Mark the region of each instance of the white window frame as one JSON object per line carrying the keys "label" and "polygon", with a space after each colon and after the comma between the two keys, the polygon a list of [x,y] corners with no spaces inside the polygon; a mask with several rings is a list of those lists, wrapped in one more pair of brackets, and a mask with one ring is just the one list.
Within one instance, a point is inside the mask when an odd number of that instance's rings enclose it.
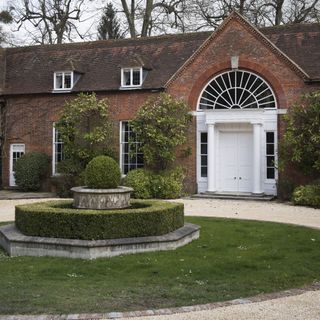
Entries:
{"label": "white window frame", "polygon": [[[119,160],[120,164],[119,165],[121,169],[122,175],[123,176],[127,175],[124,172],[124,158],[123,149],[124,145],[125,141],[124,143],[123,130],[123,126],[125,122],[126,123],[130,121],[128,120],[122,120],[121,122],[120,120],[120,124],[119,128],[120,132],[119,137],[120,137],[119,144]],[[140,168],[142,167],[138,167],[136,168]],[[130,171],[129,169],[128,172]]]}
{"label": "white window frame", "polygon": [[[56,153],[56,146],[59,144],[63,145],[63,142],[56,141],[56,132],[55,123],[53,123],[53,127],[52,144],[52,176],[58,176],[59,174],[59,172],[57,172],[57,168]],[[62,154],[63,156],[63,152],[62,150]]]}
{"label": "white window frame", "polygon": [[[121,71],[121,87],[126,88],[132,88],[141,87],[143,82],[143,68],[141,67],[134,67],[130,68],[122,68]],[[140,73],[140,82],[138,85],[134,85],[133,82],[133,71],[139,71]],[[125,78],[124,73],[128,71],[130,71],[130,83],[128,86],[125,82]]]}
{"label": "white window frame", "polygon": [[[278,178],[278,172],[277,168],[278,158],[277,147],[278,149],[277,140],[277,132],[274,130],[267,130],[265,131],[264,132],[264,148],[265,168],[265,181],[268,182],[268,181],[275,182]],[[267,172],[268,168],[273,168],[267,166],[267,157],[269,156],[273,156],[274,158],[274,164],[273,169],[274,167],[274,178],[268,178],[267,176]],[[274,135],[274,140],[272,144],[274,145],[274,153],[273,155],[269,154],[267,154],[267,144],[271,144],[272,143],[267,143],[267,133],[273,133]]]}
{"label": "white window frame", "polygon": [[[74,72],[72,71],[57,71],[55,72],[54,73],[54,91],[68,91],[72,90],[72,89],[74,85]],[[65,85],[65,76],[66,74],[71,75],[71,84],[70,88],[65,88],[64,83]],[[57,88],[57,79],[58,74],[62,74],[62,88]]]}
{"label": "white window frame", "polygon": [[[13,152],[19,152],[23,154],[25,154],[25,144],[17,143],[15,144],[10,144],[10,155],[9,172],[9,185],[10,187],[14,187],[16,186],[14,174],[13,167]],[[18,150],[14,150],[15,147]]]}

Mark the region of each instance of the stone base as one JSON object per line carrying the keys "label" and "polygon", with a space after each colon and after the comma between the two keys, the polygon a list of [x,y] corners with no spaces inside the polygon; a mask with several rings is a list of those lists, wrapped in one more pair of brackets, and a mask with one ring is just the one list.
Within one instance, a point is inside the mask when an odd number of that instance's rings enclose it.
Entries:
{"label": "stone base", "polygon": [[84,187],[75,187],[70,190],[73,192],[74,204],[74,208],[85,209],[103,210],[112,209],[119,209],[128,208],[130,205],[130,193],[134,190],[131,188],[122,186],[114,189],[91,189]]}
{"label": "stone base", "polygon": [[160,236],[129,238],[87,241],[89,240],[82,240],[25,236],[16,228],[14,224],[7,225],[0,227],[0,244],[7,252],[11,256],[47,256],[72,258],[93,259],[103,257],[107,257],[144,252],[156,251],[173,250],[189,243],[193,240],[199,238],[201,228],[197,225],[186,223],[184,226],[176,230],[165,235]]}

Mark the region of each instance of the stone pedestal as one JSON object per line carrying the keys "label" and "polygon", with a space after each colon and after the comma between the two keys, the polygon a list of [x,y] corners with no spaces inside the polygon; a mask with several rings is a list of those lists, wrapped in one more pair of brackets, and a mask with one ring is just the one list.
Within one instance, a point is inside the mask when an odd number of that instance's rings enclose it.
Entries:
{"label": "stone pedestal", "polygon": [[134,189],[127,187],[120,187],[113,189],[91,189],[81,186],[83,187],[75,187],[70,190],[74,193],[74,203],[73,205],[75,208],[84,209],[104,210],[109,209],[121,209],[126,208],[130,206],[130,194]]}

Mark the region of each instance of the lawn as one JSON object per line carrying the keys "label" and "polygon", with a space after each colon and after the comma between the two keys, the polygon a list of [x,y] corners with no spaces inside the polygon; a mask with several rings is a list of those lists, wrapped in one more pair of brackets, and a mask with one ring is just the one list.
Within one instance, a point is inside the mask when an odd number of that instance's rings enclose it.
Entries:
{"label": "lawn", "polygon": [[187,217],[187,221],[201,225],[201,235],[199,239],[184,247],[174,251],[140,254],[87,261],[78,259],[21,257],[9,258],[2,250],[0,254],[0,314],[76,313],[122,311],[170,307],[205,303],[232,299],[297,287],[320,280],[320,231],[294,226],[263,222]]}

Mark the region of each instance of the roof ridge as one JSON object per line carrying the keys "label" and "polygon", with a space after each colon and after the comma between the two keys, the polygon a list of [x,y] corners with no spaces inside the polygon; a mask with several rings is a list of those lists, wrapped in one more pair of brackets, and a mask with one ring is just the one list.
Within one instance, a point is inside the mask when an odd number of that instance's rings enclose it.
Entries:
{"label": "roof ridge", "polygon": [[191,32],[171,34],[156,35],[154,36],[134,38],[111,39],[103,40],[82,41],[57,44],[39,44],[5,48],[11,51],[17,50],[28,49],[33,49],[54,48],[58,48],[72,46],[88,46],[98,44],[112,44],[117,43],[134,42],[138,43],[144,41],[148,42],[152,42],[156,40],[164,40],[174,38],[187,38],[191,36],[199,36],[199,34],[209,34],[214,31],[201,31],[199,32]]}

